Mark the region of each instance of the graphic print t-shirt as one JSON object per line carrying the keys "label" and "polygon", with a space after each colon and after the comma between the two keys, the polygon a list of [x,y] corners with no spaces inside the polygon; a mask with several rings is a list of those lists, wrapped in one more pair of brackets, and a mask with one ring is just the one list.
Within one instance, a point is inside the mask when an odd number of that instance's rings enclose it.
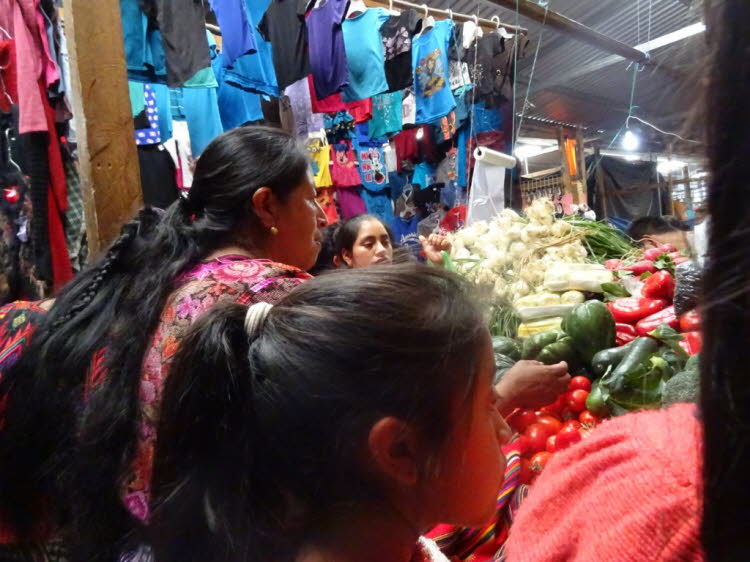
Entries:
{"label": "graphic print t-shirt", "polygon": [[378,191],[388,186],[388,182],[383,153],[382,144],[378,143],[357,143],[355,147],[357,151],[357,158],[359,162],[359,167],[362,185],[372,191]]}
{"label": "graphic print t-shirt", "polygon": [[400,132],[402,128],[402,92],[398,92],[380,94],[372,98],[373,107],[371,120],[369,126],[369,137],[372,139],[379,139],[391,134]]}
{"label": "graphic print t-shirt", "polygon": [[380,29],[390,16],[387,10],[380,8],[371,8],[353,17],[345,19],[342,25],[349,75],[349,83],[343,90],[343,101],[354,101],[368,98],[388,90],[384,67],[384,57]]}
{"label": "graphic print t-shirt", "polygon": [[279,89],[283,89],[310,74],[309,67],[307,32],[304,17],[308,0],[273,0],[258,26],[258,30],[264,38],[272,44],[273,62]]}
{"label": "graphic print t-shirt", "polygon": [[390,91],[401,90],[411,85],[413,80],[411,65],[412,37],[417,33],[421,26],[420,16],[411,8],[398,15],[391,16],[381,28],[381,34],[385,56],[385,71]]}
{"label": "graphic print t-shirt", "polygon": [[432,123],[445,116],[453,110],[456,104],[450,86],[448,75],[448,50],[454,26],[454,22],[450,20],[444,20],[436,23],[434,27],[413,40],[412,51],[412,61],[416,101],[416,121],[421,124]]}

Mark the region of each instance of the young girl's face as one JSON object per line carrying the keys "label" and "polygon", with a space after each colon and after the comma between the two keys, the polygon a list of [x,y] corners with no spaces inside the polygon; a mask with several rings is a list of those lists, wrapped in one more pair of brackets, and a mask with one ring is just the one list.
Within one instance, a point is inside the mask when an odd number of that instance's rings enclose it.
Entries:
{"label": "young girl's face", "polygon": [[434,490],[435,512],[440,522],[471,526],[479,526],[490,520],[494,513],[498,493],[504,479],[506,460],[500,448],[510,440],[511,431],[498,411],[496,393],[492,384],[495,368],[489,334],[487,334],[479,372],[473,396],[467,402],[465,408],[469,411],[460,411],[457,423],[449,440]]}
{"label": "young girl's face", "polygon": [[378,220],[366,220],[361,225],[356,239],[351,252],[344,251],[344,259],[348,266],[352,268],[366,267],[370,265],[391,263],[393,256],[393,250],[390,237],[383,224]]}

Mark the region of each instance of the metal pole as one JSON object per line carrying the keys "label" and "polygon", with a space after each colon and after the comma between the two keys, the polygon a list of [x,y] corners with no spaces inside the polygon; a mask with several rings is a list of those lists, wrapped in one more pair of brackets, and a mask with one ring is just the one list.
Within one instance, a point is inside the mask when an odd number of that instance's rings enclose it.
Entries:
{"label": "metal pole", "polygon": [[646,53],[619,41],[613,39],[559,13],[549,10],[545,11],[543,7],[529,0],[487,0],[492,3],[507,9],[515,11],[518,4],[519,14],[540,23],[545,22],[546,16],[546,26],[568,34],[578,40],[589,44],[609,53],[618,55],[633,61],[643,63],[648,62],[649,58]]}

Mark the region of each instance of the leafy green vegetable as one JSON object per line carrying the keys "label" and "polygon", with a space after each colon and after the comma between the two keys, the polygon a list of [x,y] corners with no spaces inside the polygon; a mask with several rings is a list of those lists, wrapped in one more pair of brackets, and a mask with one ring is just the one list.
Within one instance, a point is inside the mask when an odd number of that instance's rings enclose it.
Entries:
{"label": "leafy green vegetable", "polygon": [[604,297],[605,302],[609,302],[617,299],[623,297],[629,297],[631,296],[630,292],[620,283],[611,282],[607,283],[602,283],[601,287]]}
{"label": "leafy green vegetable", "polygon": [[590,257],[597,261],[602,262],[608,259],[618,258],[622,258],[634,253],[634,247],[628,239],[617,229],[605,222],[598,222],[585,220],[575,217],[570,217],[565,219],[570,225],[583,232],[583,242],[588,251]]}
{"label": "leafy green vegetable", "polygon": [[665,269],[673,273],[676,265],[672,259],[668,254],[664,253],[659,256],[654,262],[655,267],[660,270]]}
{"label": "leafy green vegetable", "polygon": [[687,362],[683,371],[673,376],[670,380],[666,382],[662,398],[662,407],[667,407],[677,403],[687,402],[692,403],[697,402],[700,396],[700,380],[699,355],[697,354],[690,357]]}
{"label": "leafy green vegetable", "polygon": [[685,339],[666,323],[665,323],[660,325],[654,330],[648,333],[649,336],[662,342],[675,352],[676,355],[683,361],[687,361],[689,357],[687,353],[679,344],[679,342]]}

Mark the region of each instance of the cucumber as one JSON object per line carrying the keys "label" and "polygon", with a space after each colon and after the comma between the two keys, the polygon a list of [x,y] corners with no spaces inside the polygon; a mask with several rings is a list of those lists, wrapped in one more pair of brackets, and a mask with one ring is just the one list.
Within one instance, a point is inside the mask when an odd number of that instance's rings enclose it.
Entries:
{"label": "cucumber", "polygon": [[610,367],[613,369],[618,366],[628,353],[635,340],[625,344],[626,345],[601,350],[594,355],[591,362],[591,372],[596,377],[602,377]]}

